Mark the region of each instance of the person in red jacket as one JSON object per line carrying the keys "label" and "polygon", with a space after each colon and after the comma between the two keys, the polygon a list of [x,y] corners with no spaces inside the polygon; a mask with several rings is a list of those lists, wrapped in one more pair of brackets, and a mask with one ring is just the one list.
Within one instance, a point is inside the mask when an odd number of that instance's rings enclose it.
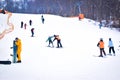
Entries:
{"label": "person in red jacket", "polygon": [[[106,56],[106,54],[104,49],[104,42],[102,38],[100,40],[97,45],[100,48],[100,54],[99,57],[103,57],[103,54]],[[102,53],[104,53],[102,54]]]}
{"label": "person in red jacket", "polygon": [[57,48],[62,48],[61,40],[59,36],[60,35],[54,35],[54,38],[53,43],[56,39],[57,41]]}

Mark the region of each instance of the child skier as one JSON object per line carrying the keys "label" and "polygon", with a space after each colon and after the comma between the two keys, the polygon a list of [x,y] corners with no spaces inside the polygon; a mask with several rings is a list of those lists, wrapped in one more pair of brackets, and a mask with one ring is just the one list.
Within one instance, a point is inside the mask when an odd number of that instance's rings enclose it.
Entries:
{"label": "child skier", "polygon": [[103,52],[106,57],[106,54],[104,48],[104,43],[102,38],[101,38],[97,45],[100,49],[100,53],[99,57],[103,57],[103,53],[102,55]]}
{"label": "child skier", "polygon": [[49,41],[48,47],[52,47],[50,45],[51,43],[53,48],[54,47],[52,39],[54,36],[49,36],[47,40],[46,41],[46,42]]}

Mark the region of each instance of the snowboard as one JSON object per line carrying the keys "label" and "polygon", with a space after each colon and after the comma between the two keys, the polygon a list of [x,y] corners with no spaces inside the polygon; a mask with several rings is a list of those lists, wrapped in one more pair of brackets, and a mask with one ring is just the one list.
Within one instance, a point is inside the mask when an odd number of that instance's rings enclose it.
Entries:
{"label": "snowboard", "polygon": [[0,64],[3,64],[8,65],[6,64],[10,65],[11,63],[11,61],[7,60],[2,60],[1,62],[0,60]]}

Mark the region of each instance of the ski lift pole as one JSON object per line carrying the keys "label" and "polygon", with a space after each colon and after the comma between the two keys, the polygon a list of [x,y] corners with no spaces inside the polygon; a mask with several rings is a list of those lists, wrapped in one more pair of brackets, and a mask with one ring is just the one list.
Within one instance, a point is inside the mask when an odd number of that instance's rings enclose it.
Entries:
{"label": "ski lift pole", "polygon": [[79,14],[81,14],[81,9],[80,4],[78,8],[79,8]]}
{"label": "ski lift pole", "polygon": [[81,14],[81,5],[80,7],[81,3],[77,3],[78,9],[79,14]]}

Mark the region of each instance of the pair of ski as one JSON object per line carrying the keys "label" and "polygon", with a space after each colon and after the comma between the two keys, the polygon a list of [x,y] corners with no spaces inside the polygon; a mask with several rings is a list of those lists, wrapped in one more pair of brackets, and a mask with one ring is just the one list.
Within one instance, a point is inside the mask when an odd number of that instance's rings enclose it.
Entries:
{"label": "pair of ski", "polygon": [[[100,57],[105,58],[107,55],[112,56],[112,55],[113,54],[108,54],[105,56],[101,56],[93,55],[93,57]],[[116,54],[113,55],[114,57],[115,55]]]}

